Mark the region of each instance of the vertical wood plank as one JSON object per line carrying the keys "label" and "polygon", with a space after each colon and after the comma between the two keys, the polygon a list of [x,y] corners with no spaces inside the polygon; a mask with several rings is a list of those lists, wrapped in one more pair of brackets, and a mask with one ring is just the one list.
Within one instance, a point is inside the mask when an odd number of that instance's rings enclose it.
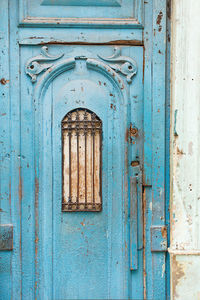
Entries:
{"label": "vertical wood plank", "polygon": [[[166,4],[166,0],[153,0],[153,51],[152,64],[153,68],[152,79],[152,110],[153,114],[152,129],[152,137],[153,135],[152,144],[152,188],[152,225],[165,225],[165,118],[166,76]],[[165,295],[166,291],[165,272],[166,255],[165,252],[152,254],[152,264],[153,268],[152,272],[153,282],[153,298],[161,299],[161,295]]]}
{"label": "vertical wood plank", "polygon": [[[34,159],[33,144],[34,146],[33,137],[33,130],[34,126],[33,121],[33,103],[32,101],[33,87],[26,75],[23,71],[23,65],[24,63],[23,58],[29,54],[29,50],[26,46],[26,48],[20,49],[20,53],[21,77],[21,84],[20,88],[21,98],[21,106],[20,104],[21,112],[20,120],[21,136],[20,160],[21,166],[21,172],[20,172],[22,188],[21,203],[21,239],[23,244],[21,249],[22,259],[22,294],[30,299],[34,299],[34,246],[35,242],[34,231],[34,184],[35,186],[34,177]],[[30,101],[27,101],[26,94],[30,94]]]}
{"label": "vertical wood plank", "polygon": [[[0,98],[0,224],[11,224],[11,196],[10,191],[11,187],[10,166],[10,87],[9,56],[9,49],[10,45],[9,40],[9,8],[8,1],[5,0],[1,1],[0,18],[1,22],[0,31]],[[11,298],[12,293],[11,288],[11,251],[0,251],[0,264],[1,268],[0,275],[0,292],[2,299]]]}
{"label": "vertical wood plank", "polygon": [[144,5],[145,11],[145,20],[144,41],[144,45],[143,68],[143,74],[144,96],[144,166],[143,181],[143,185],[148,186],[152,186],[152,45],[153,35],[152,24],[153,12],[152,3],[146,1]]}
{"label": "vertical wood plank", "polygon": [[137,270],[138,266],[138,219],[137,221],[138,212],[137,205],[138,207],[137,199],[138,201],[137,192],[137,181],[136,177],[131,177],[130,180],[130,269],[133,270]]}
{"label": "vertical wood plank", "polygon": [[150,229],[152,221],[152,76],[153,68],[152,64],[153,40],[153,28],[152,24],[153,16],[153,7],[152,2],[145,1],[144,8],[145,19],[144,42],[144,59],[143,63],[144,77],[144,166],[143,181],[144,189],[143,198],[144,220],[144,252],[143,256],[144,264],[143,268],[144,294],[144,298],[153,299],[153,294],[152,257],[152,253],[150,248],[151,238],[150,233]]}
{"label": "vertical wood plank", "polygon": [[[17,42],[18,38],[17,17],[18,1],[7,1],[9,4],[9,16],[10,50],[9,54],[10,66],[10,88],[11,104],[10,108],[11,120],[11,151],[10,149],[11,157],[11,209],[13,229],[13,234],[14,238],[13,242],[12,263],[11,267],[12,271],[12,298],[21,299],[22,295],[22,283],[21,281],[22,271],[21,234],[21,199],[23,187],[20,177],[21,172],[20,163],[20,92],[19,85],[20,87],[19,60],[19,46]],[[5,11],[1,10],[4,15]]]}

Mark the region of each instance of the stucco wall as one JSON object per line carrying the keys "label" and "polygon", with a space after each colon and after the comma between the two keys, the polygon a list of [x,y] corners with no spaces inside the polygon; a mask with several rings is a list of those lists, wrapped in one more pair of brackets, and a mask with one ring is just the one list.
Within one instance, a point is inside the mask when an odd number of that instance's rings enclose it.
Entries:
{"label": "stucco wall", "polygon": [[171,258],[171,299],[191,300],[200,299],[200,0],[172,0],[172,37],[171,60],[171,115],[172,119],[171,134],[171,244],[169,249]]}

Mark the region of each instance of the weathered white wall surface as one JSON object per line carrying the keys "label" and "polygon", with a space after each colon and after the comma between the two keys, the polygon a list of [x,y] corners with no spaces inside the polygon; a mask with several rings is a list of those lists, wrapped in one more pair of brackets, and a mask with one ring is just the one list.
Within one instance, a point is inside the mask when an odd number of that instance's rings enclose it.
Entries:
{"label": "weathered white wall surface", "polygon": [[172,0],[172,47],[171,92],[172,113],[171,144],[171,244],[170,248],[171,258],[171,299],[191,300],[200,299],[200,0]]}

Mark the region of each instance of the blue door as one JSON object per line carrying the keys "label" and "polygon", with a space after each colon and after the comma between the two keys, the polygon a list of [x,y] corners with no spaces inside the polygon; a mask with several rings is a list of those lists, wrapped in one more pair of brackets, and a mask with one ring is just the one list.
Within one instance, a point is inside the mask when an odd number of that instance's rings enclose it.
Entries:
{"label": "blue door", "polygon": [[2,196],[0,236],[1,299],[168,299],[167,219],[165,193],[165,125],[166,59],[162,53],[166,53],[166,3],[144,3],[140,0],[99,0],[95,1],[61,0],[11,1],[10,5],[3,0],[5,28],[3,39],[7,47],[0,45],[4,57],[2,84],[2,117],[4,121],[1,126],[2,150],[2,180],[1,190]]}

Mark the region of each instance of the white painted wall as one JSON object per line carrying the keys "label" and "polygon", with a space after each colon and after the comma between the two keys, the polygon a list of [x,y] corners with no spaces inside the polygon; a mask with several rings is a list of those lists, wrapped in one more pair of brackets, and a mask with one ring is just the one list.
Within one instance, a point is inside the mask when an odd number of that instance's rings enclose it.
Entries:
{"label": "white painted wall", "polygon": [[171,104],[172,110],[171,115],[172,119],[171,136],[171,243],[170,247],[171,259],[171,299],[191,300],[200,299],[200,0],[172,0],[172,20],[171,77]]}

